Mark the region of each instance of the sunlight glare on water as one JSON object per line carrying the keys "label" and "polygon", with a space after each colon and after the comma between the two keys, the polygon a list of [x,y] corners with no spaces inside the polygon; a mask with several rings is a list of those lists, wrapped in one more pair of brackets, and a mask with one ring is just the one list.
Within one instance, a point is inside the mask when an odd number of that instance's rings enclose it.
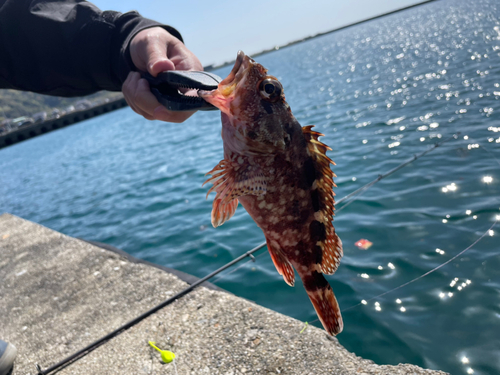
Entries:
{"label": "sunlight glare on water", "polygon": [[[348,350],[381,364],[411,363],[456,374],[500,374],[500,313],[498,303],[500,256],[497,226],[488,230],[500,216],[500,9],[495,0],[443,0],[256,57],[283,85],[288,102],[301,125],[316,124],[316,130],[326,134],[321,140],[333,148],[329,155],[336,163],[336,197],[342,198],[419,153],[459,132],[458,136],[366,190],[353,202],[338,204],[334,225],[344,244],[344,256],[337,273],[328,277],[343,312],[345,329],[337,338]],[[210,224],[211,196],[206,200],[205,174],[223,157],[219,113],[198,113],[182,125],[146,121],[127,108],[0,150],[0,209],[76,237],[108,243],[140,258],[202,277],[264,241],[263,235],[241,206],[231,220],[215,230]],[[303,321],[314,322],[317,317],[300,282],[291,289],[277,273],[269,256],[262,249],[256,260],[222,274],[216,284],[233,293]],[[428,272],[467,248],[485,232],[486,236],[463,255],[425,277],[391,293],[374,298]],[[365,251],[354,245],[362,238],[373,244]],[[224,78],[232,67],[225,67],[214,72]]]}

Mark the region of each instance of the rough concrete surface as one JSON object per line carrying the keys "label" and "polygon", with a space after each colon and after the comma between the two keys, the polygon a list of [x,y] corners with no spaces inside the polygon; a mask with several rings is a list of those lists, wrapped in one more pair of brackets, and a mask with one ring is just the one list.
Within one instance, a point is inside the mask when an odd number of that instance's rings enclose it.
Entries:
{"label": "rough concrete surface", "polygon": [[[8,214],[2,214],[0,218],[0,338],[14,344],[19,349],[14,374],[36,374],[35,363],[39,364],[44,370],[153,307],[188,285],[174,275],[144,264],[131,262],[119,255]],[[200,287],[131,328],[64,369],[57,374],[232,374],[442,374],[443,372],[427,370],[411,365],[381,366],[347,351],[333,338],[328,337],[323,330],[310,326],[300,335],[303,323],[225,292]],[[176,355],[175,365],[162,363],[159,354],[148,345],[148,340],[155,341],[160,348],[173,351]]]}

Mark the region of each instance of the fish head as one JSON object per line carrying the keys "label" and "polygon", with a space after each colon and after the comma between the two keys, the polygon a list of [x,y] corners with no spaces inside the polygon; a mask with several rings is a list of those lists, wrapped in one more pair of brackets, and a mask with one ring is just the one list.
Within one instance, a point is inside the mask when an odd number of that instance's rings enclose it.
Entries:
{"label": "fish head", "polygon": [[239,50],[233,69],[228,76],[220,82],[217,89],[212,91],[200,91],[199,95],[205,100],[220,109],[222,113],[223,133],[225,127],[231,127],[240,142],[240,147],[252,147],[256,150],[262,150],[285,149],[287,136],[286,126],[295,120],[289,106],[286,102],[283,88],[280,82],[274,77],[267,74],[267,69]]}

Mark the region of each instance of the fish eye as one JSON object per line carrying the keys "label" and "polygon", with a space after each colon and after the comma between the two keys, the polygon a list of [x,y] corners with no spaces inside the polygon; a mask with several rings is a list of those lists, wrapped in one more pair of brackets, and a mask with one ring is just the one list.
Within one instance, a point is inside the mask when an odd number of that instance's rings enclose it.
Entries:
{"label": "fish eye", "polygon": [[273,78],[268,77],[261,81],[259,85],[259,92],[262,98],[268,101],[275,102],[280,98],[283,90],[282,86],[279,81]]}

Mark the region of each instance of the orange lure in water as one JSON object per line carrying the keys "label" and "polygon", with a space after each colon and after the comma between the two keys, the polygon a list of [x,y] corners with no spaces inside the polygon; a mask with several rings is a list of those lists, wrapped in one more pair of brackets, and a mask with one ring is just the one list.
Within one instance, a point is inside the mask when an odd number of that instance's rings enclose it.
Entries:
{"label": "orange lure in water", "polygon": [[212,225],[217,227],[231,218],[240,202],[264,233],[272,259],[278,271],[289,285],[293,286],[295,280],[294,267],[301,278],[321,322],[328,333],[335,335],[342,331],[343,323],[339,307],[331,287],[323,274],[332,274],[336,271],[343,253],[341,240],[336,234],[332,223],[334,211],[333,174],[329,165],[334,163],[325,155],[329,147],[317,140],[322,134],[312,130],[312,126],[301,127],[293,115],[285,99],[282,86],[275,77],[267,75],[267,70],[240,51],[231,73],[219,85],[217,91],[199,91],[201,97],[222,111],[222,135],[224,147],[224,158],[210,173],[212,177],[205,182],[212,182],[213,186],[208,193],[216,191],[212,213]]}

